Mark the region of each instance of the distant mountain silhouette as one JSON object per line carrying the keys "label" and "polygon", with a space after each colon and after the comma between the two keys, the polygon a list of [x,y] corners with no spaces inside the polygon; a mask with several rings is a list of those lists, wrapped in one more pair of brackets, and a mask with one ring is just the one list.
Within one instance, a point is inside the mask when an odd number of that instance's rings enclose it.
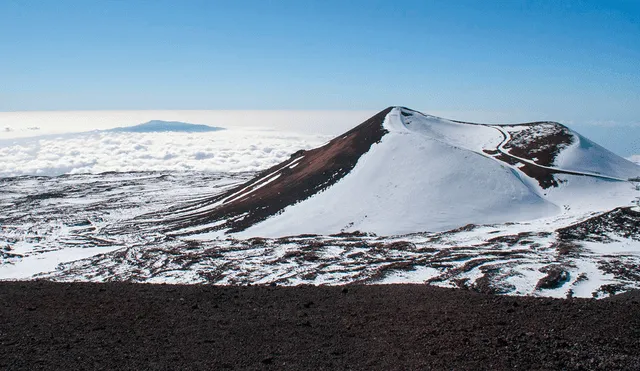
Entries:
{"label": "distant mountain silhouette", "polygon": [[153,120],[146,123],[128,127],[121,127],[108,130],[110,132],[120,132],[141,133],[164,132],[210,132],[224,130],[224,128],[208,126],[207,125],[184,123],[186,122],[171,121]]}

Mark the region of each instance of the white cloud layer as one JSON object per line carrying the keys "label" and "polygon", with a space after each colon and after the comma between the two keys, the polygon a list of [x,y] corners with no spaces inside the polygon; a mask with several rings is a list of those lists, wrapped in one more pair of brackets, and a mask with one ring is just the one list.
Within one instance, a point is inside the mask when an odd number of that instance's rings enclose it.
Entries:
{"label": "white cloud layer", "polygon": [[629,159],[629,160],[638,164],[639,166],[640,164],[640,154],[635,154],[637,155],[633,155],[627,158]]}
{"label": "white cloud layer", "polygon": [[233,129],[216,132],[202,133],[124,133],[100,131],[16,139],[0,143],[0,177],[8,177],[24,175],[43,175],[52,176],[64,174],[93,173],[112,171],[196,170],[201,171],[256,171],[272,166],[286,159],[294,152],[300,149],[308,149],[318,146],[330,138],[326,135],[297,134],[279,131],[240,129]]}
{"label": "white cloud layer", "polygon": [[[253,171],[263,169],[283,161],[292,153],[300,149],[313,148],[360,123],[376,112],[368,111],[76,111],[70,112],[56,111],[52,112],[0,112],[0,177],[27,175],[58,175],[68,173],[96,173],[108,171],[155,170],[240,171]],[[199,133],[192,132],[140,133],[107,132],[111,129],[131,126],[158,119],[227,128],[221,132]]]}
{"label": "white cloud layer", "polygon": [[[280,162],[297,150],[313,148],[355,126],[372,115],[374,111],[77,111],[73,112],[0,112],[0,177],[27,175],[58,175],[68,173],[96,173],[108,171],[153,170],[244,171],[260,170]],[[119,127],[135,125],[156,119],[193,123],[228,128],[224,131],[207,133],[123,133],[89,130],[107,130]],[[477,112],[469,115],[476,121],[495,122],[499,115],[485,118]],[[430,112],[439,116],[466,119],[465,115],[460,113]],[[640,164],[640,155],[634,155],[630,159]]]}

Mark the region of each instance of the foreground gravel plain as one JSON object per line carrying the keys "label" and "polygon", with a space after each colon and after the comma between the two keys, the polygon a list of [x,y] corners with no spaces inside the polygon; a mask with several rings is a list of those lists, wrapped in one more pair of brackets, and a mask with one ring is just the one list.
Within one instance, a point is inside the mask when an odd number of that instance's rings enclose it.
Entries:
{"label": "foreground gravel plain", "polygon": [[15,370],[56,369],[137,369],[167,370],[174,369],[290,369],[403,369],[566,369],[640,370],[640,292],[631,292],[602,300],[582,299],[560,299],[500,296],[420,285],[382,285],[327,287],[306,286],[290,287],[262,286],[162,285],[120,283],[59,283],[33,281],[29,282],[0,282],[0,369]]}

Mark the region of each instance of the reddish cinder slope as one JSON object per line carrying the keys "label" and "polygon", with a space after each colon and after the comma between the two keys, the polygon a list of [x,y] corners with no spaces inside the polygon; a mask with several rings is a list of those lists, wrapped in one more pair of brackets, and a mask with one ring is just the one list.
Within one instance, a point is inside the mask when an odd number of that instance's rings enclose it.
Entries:
{"label": "reddish cinder slope", "polygon": [[293,154],[290,159],[264,171],[252,180],[223,194],[198,202],[198,204],[171,210],[168,214],[173,216],[166,224],[169,230],[177,230],[198,225],[204,225],[222,220],[226,221],[211,227],[204,227],[200,232],[224,229],[234,232],[240,231],[279,212],[288,206],[301,201],[331,186],[351,171],[361,156],[369,150],[372,144],[379,142],[387,132],[383,127],[383,121],[392,108],[390,106],[348,132],[335,138],[322,147],[307,151],[302,150]]}

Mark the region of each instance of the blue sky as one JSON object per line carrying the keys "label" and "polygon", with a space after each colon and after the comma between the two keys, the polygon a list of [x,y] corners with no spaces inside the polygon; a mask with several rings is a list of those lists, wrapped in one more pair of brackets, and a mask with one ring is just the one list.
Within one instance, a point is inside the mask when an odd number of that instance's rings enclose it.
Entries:
{"label": "blue sky", "polygon": [[122,109],[381,109],[390,105],[403,105],[425,111],[452,112],[466,118],[476,112],[480,119],[508,120],[550,119],[575,125],[638,126],[640,122],[640,1],[463,1],[302,1],[194,1],[2,0],[0,4],[0,111]]}

